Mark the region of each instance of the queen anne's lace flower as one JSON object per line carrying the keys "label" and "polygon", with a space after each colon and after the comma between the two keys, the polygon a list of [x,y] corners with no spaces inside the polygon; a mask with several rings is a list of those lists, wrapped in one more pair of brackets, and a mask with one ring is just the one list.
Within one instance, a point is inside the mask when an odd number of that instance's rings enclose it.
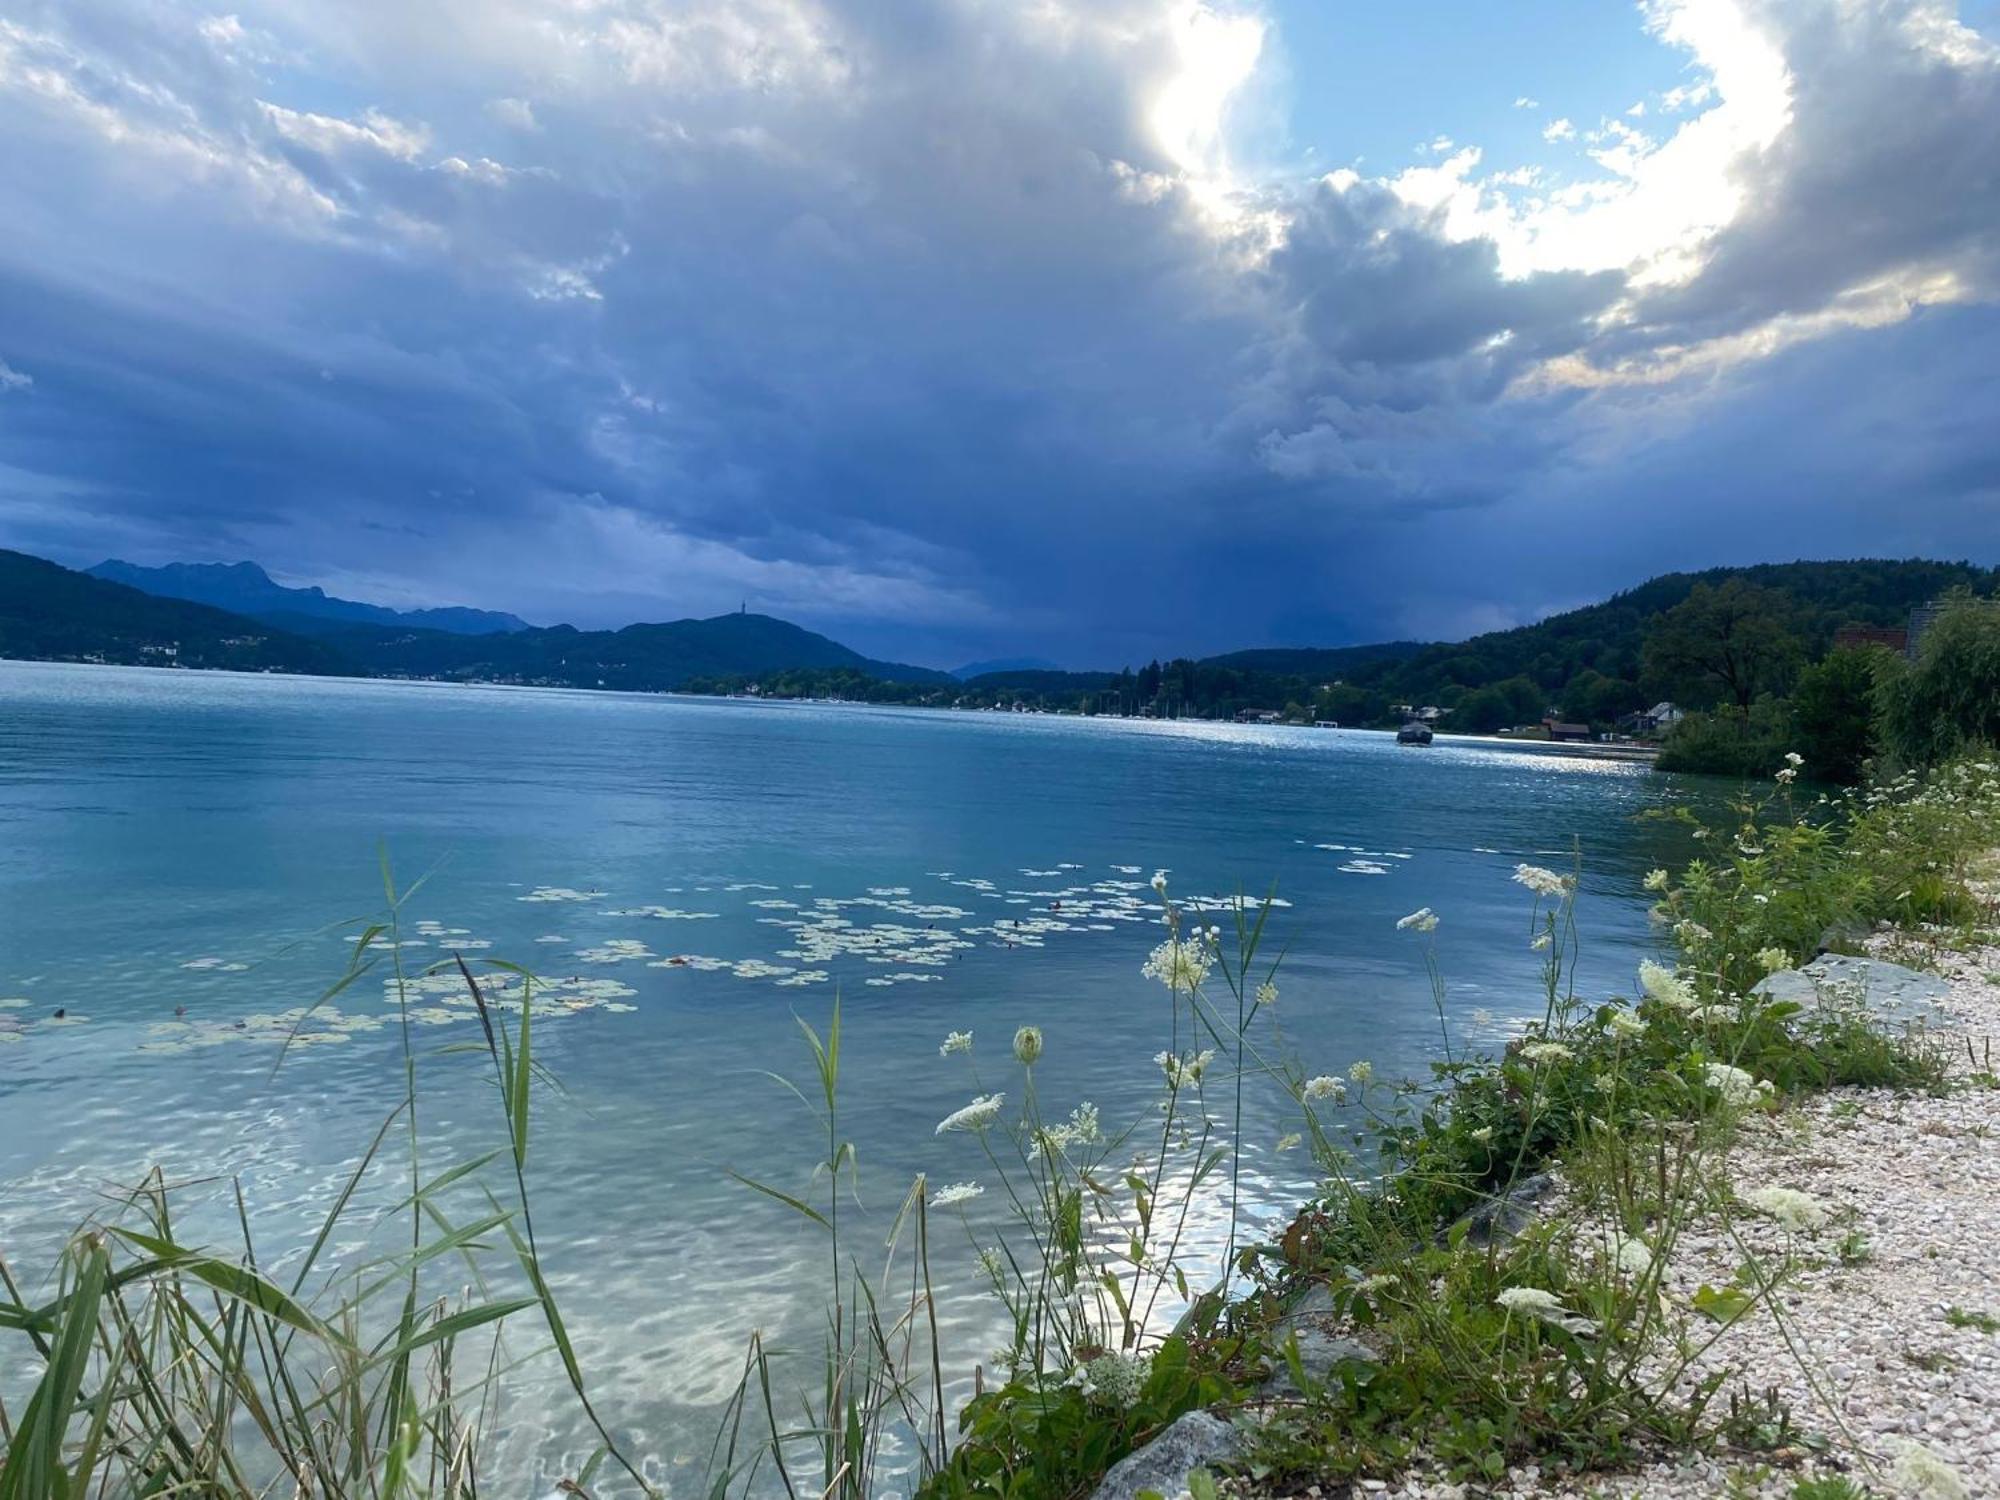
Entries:
{"label": "queen anne's lace flower", "polygon": [[959,1053],[967,1053],[971,1051],[973,1043],[972,1031],[951,1031],[939,1047],[939,1056],[944,1057]]}
{"label": "queen anne's lace flower", "polygon": [[1776,947],[1768,947],[1759,951],[1755,956],[1756,963],[1767,973],[1780,971],[1791,967],[1791,958],[1784,950]]}
{"label": "queen anne's lace flower", "polygon": [[1568,894],[1572,886],[1571,879],[1546,868],[1518,862],[1511,878],[1539,896],[1553,898],[1560,898]]}
{"label": "queen anne's lace flower", "polygon": [[1210,956],[1205,947],[1197,943],[1171,938],[1154,949],[1142,967],[1143,974],[1160,982],[1176,992],[1190,993],[1199,988],[1209,970]]}
{"label": "queen anne's lace flower", "polygon": [[1815,1230],[1825,1225],[1829,1216],[1826,1206],[1810,1194],[1794,1189],[1774,1186],[1749,1190],[1738,1194],[1739,1199],[1753,1209],[1773,1219],[1786,1229],[1796,1232]]}
{"label": "queen anne's lace flower", "polygon": [[1646,890],[1657,892],[1662,892],[1666,890],[1670,879],[1668,871],[1663,868],[1657,868],[1650,871],[1644,878],[1643,885]]}
{"label": "queen anne's lace flower", "polygon": [[945,1207],[960,1204],[981,1196],[985,1190],[982,1185],[972,1182],[961,1182],[939,1188],[930,1199],[930,1207]]}
{"label": "queen anne's lace flower", "polygon": [[1024,1065],[1032,1065],[1041,1057],[1043,1050],[1043,1036],[1039,1027],[1023,1026],[1016,1031],[1013,1041],[1013,1049],[1016,1059]]}
{"label": "queen anne's lace flower", "polygon": [[948,1116],[936,1126],[934,1134],[939,1135],[952,1131],[985,1129],[997,1118],[1005,1099],[1004,1092],[977,1097],[971,1103]]}
{"label": "queen anne's lace flower", "polygon": [[1749,1072],[1727,1064],[1711,1063],[1705,1065],[1704,1076],[1706,1082],[1721,1093],[1725,1103],[1735,1106],[1743,1106],[1759,1102],[1772,1094],[1772,1086],[1767,1082],[1760,1082]]}
{"label": "queen anne's lace flower", "polygon": [[1073,1370],[1067,1382],[1081,1390],[1086,1399],[1097,1405],[1117,1410],[1126,1410],[1136,1405],[1150,1370],[1150,1358],[1113,1352],[1097,1356]]}
{"label": "queen anne's lace flower", "polygon": [[1551,1061],[1570,1060],[1574,1055],[1572,1049],[1559,1042],[1544,1040],[1524,1043],[1519,1049],[1520,1055],[1532,1062],[1538,1063]]}
{"label": "queen anne's lace flower", "polygon": [[1154,1062],[1163,1069],[1170,1087],[1176,1089],[1200,1081],[1215,1055],[1214,1049],[1205,1049],[1199,1053],[1174,1055],[1164,1051],[1155,1055]]}
{"label": "queen anne's lace flower", "polygon": [[1278,990],[1274,981],[1267,980],[1260,984],[1255,992],[1255,999],[1258,1006],[1267,1008],[1276,1004],[1278,997]]}
{"label": "queen anne's lace flower", "polygon": [[1339,1078],[1329,1075],[1319,1075],[1306,1081],[1302,1089],[1302,1096],[1309,1102],[1332,1101],[1339,1102],[1345,1098],[1345,1086]]}
{"label": "queen anne's lace flower", "polygon": [[1644,1020],[1629,1010],[1613,1010],[1606,1019],[1606,1027],[1613,1035],[1627,1039],[1634,1039],[1645,1034],[1648,1028]]}
{"label": "queen anne's lace flower", "polygon": [[1365,1085],[1373,1079],[1373,1070],[1372,1063],[1364,1060],[1355,1062],[1349,1069],[1349,1077],[1353,1082]]}
{"label": "queen anne's lace flower", "polygon": [[1903,1440],[1898,1445],[1890,1476],[1901,1492],[1921,1500],[1968,1500],[1969,1492],[1962,1478],[1953,1467],[1935,1452],[1914,1441]]}
{"label": "queen anne's lace flower", "polygon": [[1685,1011],[1693,1009],[1697,1003],[1691,988],[1672,971],[1649,959],[1640,961],[1639,978],[1643,992],[1657,1003],[1668,1008]]}
{"label": "queen anne's lace flower", "polygon": [[1543,1289],[1528,1287],[1515,1287],[1502,1290],[1494,1301],[1509,1312],[1529,1316],[1580,1335],[1596,1333],[1596,1324],[1589,1319],[1567,1313],[1555,1295]]}
{"label": "queen anne's lace flower", "polygon": [[1434,911],[1428,907],[1424,907],[1399,919],[1396,924],[1398,930],[1414,930],[1427,933],[1435,930],[1439,920]]}

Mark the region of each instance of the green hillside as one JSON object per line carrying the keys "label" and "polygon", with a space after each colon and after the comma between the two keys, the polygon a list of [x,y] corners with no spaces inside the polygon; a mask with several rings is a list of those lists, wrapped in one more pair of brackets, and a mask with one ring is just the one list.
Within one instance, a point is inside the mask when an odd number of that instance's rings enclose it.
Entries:
{"label": "green hillside", "polygon": [[328,647],[243,616],[191,602],[157,597],[120,584],[100,580],[30,555],[0,549],[0,657],[59,660],[95,660],[109,663],[331,674],[343,670],[341,657]]}
{"label": "green hillside", "polygon": [[616,631],[581,631],[566,625],[483,637],[367,626],[326,635],[325,640],[371,674],[488,680],[646,691],[678,690],[696,679],[757,677],[790,669],[845,670],[881,680],[909,683],[948,683],[948,674],[930,669],[872,660],[824,636],[763,614],[737,613],[706,619],[632,625]]}

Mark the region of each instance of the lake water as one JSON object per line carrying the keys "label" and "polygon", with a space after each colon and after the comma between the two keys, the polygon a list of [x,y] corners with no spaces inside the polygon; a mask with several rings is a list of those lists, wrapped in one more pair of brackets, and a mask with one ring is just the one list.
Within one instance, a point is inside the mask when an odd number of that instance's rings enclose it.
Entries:
{"label": "lake water", "polygon": [[[845,1020],[846,1132],[860,1144],[863,1202],[880,1218],[920,1170],[937,1184],[982,1176],[976,1143],[932,1128],[975,1092],[966,1059],[938,1057],[945,1032],[969,1028],[991,1087],[1017,1024],[1043,1027],[1042,1097],[1127,1118],[1157,1096],[1164,995],[1138,968],[1161,934],[1147,878],[1166,868],[1178,896],[1276,891],[1283,1044],[1314,1072],[1369,1058],[1383,1074],[1420,1072],[1437,1039],[1422,941],[1393,923],[1429,905],[1455,1026],[1489,1042],[1542,1004],[1517,859],[1563,866],[1581,848],[1585,987],[1615,991],[1650,947],[1640,876],[1682,851],[1672,829],[1636,817],[1684,792],[1645,768],[1450,744],[1408,750],[1377,734],[0,663],[0,1247],[17,1267],[39,1267],[102,1189],[157,1165],[183,1179],[237,1173],[273,1256],[296,1247],[402,1090],[396,1013],[373,976],[303,1023],[304,1041],[274,1073],[278,1035],[344,966],[338,923],[381,908],[383,850],[402,883],[429,878],[401,915],[412,970],[453,951],[529,964],[553,985],[539,1053],[568,1091],[538,1097],[532,1170],[538,1229],[605,1413],[669,1480],[704,1444],[752,1329],[816,1344],[819,1240],[729,1178],[730,1168],[802,1191],[821,1149],[810,1116],[762,1071],[809,1072],[794,1015],[823,1028],[838,991]],[[503,1138],[479,1059],[449,1046],[478,1036],[471,1012],[446,985],[417,999],[424,1124],[439,1168]],[[1308,1161],[1272,1148],[1292,1123],[1276,1097],[1256,1096],[1243,1136],[1247,1178],[1269,1224],[1312,1188]],[[545,1360],[516,1411],[510,1446],[546,1478],[587,1451]],[[939,1244],[945,1332],[964,1371],[993,1343],[995,1308],[975,1288],[968,1248]],[[224,1236],[220,1189],[194,1187],[194,1224]]]}

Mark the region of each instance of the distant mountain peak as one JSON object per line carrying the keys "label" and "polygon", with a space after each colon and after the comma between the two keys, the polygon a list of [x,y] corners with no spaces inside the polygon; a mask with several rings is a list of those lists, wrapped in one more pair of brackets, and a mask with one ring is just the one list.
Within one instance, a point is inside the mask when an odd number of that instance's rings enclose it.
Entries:
{"label": "distant mountain peak", "polygon": [[405,610],[330,596],[319,586],[290,587],[276,583],[260,565],[251,561],[138,565],[118,559],[109,559],[85,571],[91,576],[132,587],[159,597],[187,600],[262,619],[278,616],[285,628],[317,634],[335,626],[363,624],[415,627],[469,635],[507,633],[530,628],[513,614],[453,606]]}

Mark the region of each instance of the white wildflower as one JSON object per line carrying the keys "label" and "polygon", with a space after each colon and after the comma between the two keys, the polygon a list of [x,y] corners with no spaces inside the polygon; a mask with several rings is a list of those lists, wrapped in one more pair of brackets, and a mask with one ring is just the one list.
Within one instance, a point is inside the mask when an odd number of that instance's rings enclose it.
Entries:
{"label": "white wildflower", "polygon": [[1653,1263],[1653,1254],[1644,1241],[1635,1237],[1615,1236],[1608,1245],[1610,1261],[1620,1270],[1630,1275],[1641,1276],[1649,1271]]}
{"label": "white wildflower", "polygon": [[1494,1300],[1510,1313],[1520,1313],[1580,1335],[1590,1335],[1596,1332],[1596,1324],[1589,1319],[1567,1313],[1556,1296],[1546,1290],[1529,1287],[1504,1288]]}
{"label": "white wildflower", "polygon": [[1900,1440],[1889,1476],[1903,1493],[1921,1500],[1968,1500],[1969,1490],[1959,1473],[1937,1453],[1914,1441]]}
{"label": "white wildflower", "polygon": [[1571,879],[1546,868],[1518,862],[1511,878],[1541,897],[1560,898],[1568,894],[1573,884]]}
{"label": "white wildflower", "polygon": [[1005,1097],[1003,1092],[975,1098],[970,1104],[946,1117],[935,1129],[934,1134],[938,1136],[951,1131],[984,1129],[998,1117]]}
{"label": "white wildflower", "polygon": [[1535,1063],[1566,1060],[1573,1058],[1574,1054],[1571,1048],[1559,1042],[1544,1040],[1525,1043],[1519,1049],[1520,1055]]}
{"label": "white wildflower", "polygon": [[1471,1014],[1471,1020],[1475,1026],[1486,1027],[1493,1025],[1493,1016],[1490,1010],[1483,1008],[1477,1008]]}
{"label": "white wildflower", "polygon": [[1643,1035],[1647,1029],[1647,1023],[1641,1018],[1630,1011],[1621,1009],[1611,1012],[1606,1021],[1607,1030],[1620,1038],[1633,1039]]}
{"label": "white wildflower", "polygon": [[1483,1144],[1491,1143],[1494,1133],[1493,1126],[1482,1126],[1473,1129],[1468,1132],[1470,1138],[1476,1142]]}
{"label": "white wildflower", "polygon": [[1685,945],[1691,945],[1712,940],[1713,934],[1711,930],[1699,923],[1689,919],[1685,919],[1675,924],[1674,931],[1678,940]]}
{"label": "white wildflower", "polygon": [[1170,1087],[1177,1090],[1186,1085],[1200,1082],[1215,1054],[1213,1049],[1205,1049],[1199,1053],[1176,1055],[1163,1051],[1155,1055],[1154,1062],[1163,1069]]}
{"label": "white wildflower", "polygon": [[1309,1102],[1331,1101],[1338,1103],[1344,1100],[1346,1090],[1342,1080],[1330,1075],[1319,1075],[1306,1081],[1302,1089],[1303,1098]]}
{"label": "white wildflower", "polygon": [[1157,894],[1164,895],[1168,887],[1167,874],[1165,870],[1156,870],[1150,881],[1151,887]]}
{"label": "white wildflower", "polygon": [[1788,785],[1794,782],[1798,774],[1796,769],[1788,766],[1777,771],[1774,778],[1780,785]]}
{"label": "white wildflower", "polygon": [[1667,890],[1670,878],[1668,871],[1663,868],[1655,868],[1646,875],[1642,883],[1645,890],[1660,892]]}
{"label": "white wildflower", "polygon": [[1696,1001],[1691,988],[1672,971],[1649,959],[1640,961],[1639,980],[1643,992],[1657,1003],[1669,1008],[1684,1011],[1694,1009]]}
{"label": "white wildflower", "polygon": [[1017,1060],[1025,1065],[1032,1065],[1041,1057],[1044,1046],[1042,1033],[1039,1027],[1023,1026],[1017,1030],[1013,1039],[1013,1051]]}
{"label": "white wildflower", "polygon": [[1704,1075],[1706,1083],[1721,1093],[1726,1104],[1737,1106],[1748,1105],[1759,1101],[1771,1094],[1772,1086],[1767,1082],[1760,1082],[1749,1072],[1727,1064],[1710,1063],[1705,1066]]}
{"label": "white wildflower", "polygon": [[1753,1209],[1773,1219],[1789,1231],[1800,1232],[1818,1229],[1827,1222],[1829,1214],[1825,1205],[1810,1194],[1794,1189],[1776,1186],[1749,1190],[1738,1194],[1739,1199]]}
{"label": "white wildflower", "polygon": [[1768,947],[1759,951],[1755,956],[1755,961],[1767,974],[1791,968],[1791,956],[1781,948]]}
{"label": "white wildflower", "polygon": [[972,1031],[951,1031],[939,1047],[939,1055],[944,1058],[954,1054],[971,1052],[973,1042]]}
{"label": "white wildflower", "polygon": [[1128,1409],[1136,1405],[1150,1370],[1150,1357],[1115,1353],[1101,1355],[1074,1369],[1066,1382],[1080,1389],[1086,1399],[1098,1405],[1118,1410]]}
{"label": "white wildflower", "polygon": [[1255,992],[1255,999],[1258,1007],[1269,1007],[1276,1004],[1278,997],[1278,990],[1275,982],[1267,980],[1260,984]]}
{"label": "white wildflower", "polygon": [[1735,1005],[1718,1003],[1699,1007],[1691,1013],[1694,1019],[1707,1023],[1725,1023],[1739,1019],[1739,1011]]}
{"label": "white wildflower", "polygon": [[1535,935],[1531,940],[1530,946],[1532,950],[1541,951],[1550,948],[1552,942],[1551,933],[1544,931]]}
{"label": "white wildflower", "polygon": [[1354,1290],[1365,1294],[1383,1290],[1396,1285],[1398,1280],[1395,1276],[1383,1273],[1368,1275],[1357,1283]]}
{"label": "white wildflower", "polygon": [[1795,769],[1802,766],[1804,762],[1803,756],[1796,752],[1787,752],[1784,757],[1787,764]]}
{"label": "white wildflower", "polygon": [[1142,967],[1142,973],[1147,977],[1155,979],[1174,991],[1191,993],[1200,987],[1209,969],[1210,959],[1205,949],[1197,944],[1171,938],[1154,949]]}
{"label": "white wildflower", "polygon": [[974,1182],[961,1182],[939,1188],[930,1199],[930,1207],[946,1207],[964,1203],[983,1195],[984,1187]]}
{"label": "white wildflower", "polygon": [[979,1251],[977,1259],[981,1268],[988,1276],[996,1281],[1001,1279],[1006,1269],[1004,1257],[998,1249],[989,1247]]}
{"label": "white wildflower", "polygon": [[1373,1078],[1373,1070],[1372,1063],[1364,1060],[1353,1063],[1349,1070],[1349,1077],[1353,1082],[1364,1085],[1368,1084]]}
{"label": "white wildflower", "polygon": [[1439,919],[1430,907],[1424,907],[1399,919],[1396,924],[1398,930],[1414,930],[1426,933],[1436,930]]}
{"label": "white wildflower", "polygon": [[1073,1110],[1068,1122],[1068,1128],[1078,1143],[1096,1143],[1102,1139],[1098,1107],[1093,1103],[1086,1101]]}

